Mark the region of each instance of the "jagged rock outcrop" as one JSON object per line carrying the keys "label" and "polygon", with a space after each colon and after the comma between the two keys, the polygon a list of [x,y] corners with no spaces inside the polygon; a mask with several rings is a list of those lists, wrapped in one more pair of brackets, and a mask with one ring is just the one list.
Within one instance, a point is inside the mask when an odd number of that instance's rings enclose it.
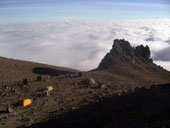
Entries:
{"label": "jagged rock outcrop", "polygon": [[131,64],[135,63],[136,58],[141,59],[143,61],[152,62],[152,59],[150,59],[151,54],[150,50],[148,46],[144,47],[143,45],[138,46],[135,48],[131,46],[129,42],[124,40],[124,39],[121,40],[115,39],[111,50],[110,51],[103,59],[99,65],[98,69],[103,69],[112,68],[114,65],[124,63],[133,63]]}
{"label": "jagged rock outcrop", "polygon": [[128,56],[133,57],[134,55],[133,48],[131,47],[129,42],[124,40],[120,40],[116,39],[115,41],[114,39],[114,43],[110,52],[110,54],[121,56]]}
{"label": "jagged rock outcrop", "polygon": [[138,46],[135,48],[135,51],[136,55],[140,57],[140,56],[146,58],[146,59],[150,59],[151,54],[150,51],[149,47],[147,46],[145,47],[142,45]]}

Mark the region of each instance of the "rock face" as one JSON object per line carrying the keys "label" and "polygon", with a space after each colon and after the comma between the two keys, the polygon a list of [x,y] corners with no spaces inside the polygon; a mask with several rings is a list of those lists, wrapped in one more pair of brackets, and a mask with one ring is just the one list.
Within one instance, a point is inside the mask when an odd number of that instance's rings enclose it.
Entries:
{"label": "rock face", "polygon": [[138,46],[137,46],[135,50],[136,56],[140,56],[146,58],[146,59],[150,59],[151,54],[150,51],[149,47],[147,46],[145,47],[142,45]]}
{"label": "rock face", "polygon": [[150,58],[151,55],[150,50],[148,46],[144,47],[143,45],[138,46],[135,48],[131,46],[129,42],[124,40],[124,39],[121,40],[115,39],[113,44],[112,48],[108,54],[106,54],[106,55],[101,62],[98,67],[98,69],[103,69],[112,68],[115,64],[128,63],[133,63],[131,64],[135,63],[136,58],[141,59],[143,61],[152,62],[152,60]]}

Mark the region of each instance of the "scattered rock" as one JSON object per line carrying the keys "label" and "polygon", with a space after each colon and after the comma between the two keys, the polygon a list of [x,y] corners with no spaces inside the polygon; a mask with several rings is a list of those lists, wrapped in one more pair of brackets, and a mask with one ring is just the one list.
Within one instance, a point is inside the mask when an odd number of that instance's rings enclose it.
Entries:
{"label": "scattered rock", "polygon": [[17,92],[16,91],[16,89],[12,88],[11,91],[13,93]]}
{"label": "scattered rock", "polygon": [[89,93],[90,94],[94,92],[93,90],[90,90]]}
{"label": "scattered rock", "polygon": [[43,96],[48,97],[49,97],[49,91],[45,90],[43,93]]}
{"label": "scattered rock", "polygon": [[37,76],[37,81],[42,81],[42,76]]}
{"label": "scattered rock", "polygon": [[13,112],[12,108],[8,106],[6,109],[6,112],[9,113]]}
{"label": "scattered rock", "polygon": [[28,84],[28,80],[29,79],[25,78],[23,80],[23,85],[27,85]]}
{"label": "scattered rock", "polygon": [[21,122],[25,122],[30,121],[30,118],[24,118],[19,121]]}
{"label": "scattered rock", "polygon": [[4,116],[3,119],[6,119],[10,116]]}
{"label": "scattered rock", "polygon": [[6,86],[5,85],[5,89],[8,89],[10,87]]}
{"label": "scattered rock", "polygon": [[99,83],[99,88],[102,89],[106,88],[105,87],[105,86],[102,82],[100,85]]}

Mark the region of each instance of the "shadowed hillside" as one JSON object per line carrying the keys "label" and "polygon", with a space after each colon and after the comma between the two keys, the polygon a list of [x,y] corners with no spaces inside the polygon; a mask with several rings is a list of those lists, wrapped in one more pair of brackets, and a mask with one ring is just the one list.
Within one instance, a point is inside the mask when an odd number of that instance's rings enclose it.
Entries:
{"label": "shadowed hillside", "polygon": [[34,68],[33,69],[33,73],[35,73],[41,75],[47,75],[56,76],[69,74],[73,74],[74,73],[70,71],[58,70],[50,68],[36,67]]}
{"label": "shadowed hillside", "polygon": [[112,128],[116,127],[117,128],[126,128],[124,127],[131,128],[160,128],[164,127],[165,128],[169,128],[170,126],[170,103],[169,101],[170,97],[169,93],[170,89],[170,84],[167,84],[163,85],[153,85],[150,89],[142,88],[136,88],[136,91],[132,93],[127,94],[123,94],[120,96],[114,95],[110,97],[106,98],[102,98],[100,102],[85,106],[80,109],[67,113],[66,113],[61,116],[57,118],[53,117],[49,121],[42,123],[36,124],[28,128],[49,128],[47,127],[53,128],[60,127],[64,128],[68,128],[72,127],[77,128]]}

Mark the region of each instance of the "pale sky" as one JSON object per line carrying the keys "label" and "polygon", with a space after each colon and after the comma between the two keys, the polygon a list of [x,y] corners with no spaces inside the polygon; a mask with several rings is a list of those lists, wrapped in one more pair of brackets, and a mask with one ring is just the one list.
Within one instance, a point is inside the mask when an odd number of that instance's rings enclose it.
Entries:
{"label": "pale sky", "polygon": [[150,18],[148,19],[157,18],[170,18],[170,4],[169,0],[115,0],[0,0],[0,19],[1,17],[0,23],[15,23],[36,22],[53,21],[67,19],[121,19],[133,19]]}

